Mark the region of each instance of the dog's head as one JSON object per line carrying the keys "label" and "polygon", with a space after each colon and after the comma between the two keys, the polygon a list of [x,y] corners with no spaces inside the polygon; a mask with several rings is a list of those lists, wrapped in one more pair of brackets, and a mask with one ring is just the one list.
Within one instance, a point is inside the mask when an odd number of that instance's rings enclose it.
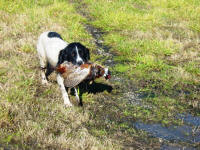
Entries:
{"label": "dog's head", "polygon": [[89,49],[88,49],[80,43],[73,42],[75,43],[70,43],[65,49],[61,50],[58,58],[58,62],[57,65],[61,64],[65,61],[71,62],[72,64],[80,66],[82,64],[87,63],[90,58]]}

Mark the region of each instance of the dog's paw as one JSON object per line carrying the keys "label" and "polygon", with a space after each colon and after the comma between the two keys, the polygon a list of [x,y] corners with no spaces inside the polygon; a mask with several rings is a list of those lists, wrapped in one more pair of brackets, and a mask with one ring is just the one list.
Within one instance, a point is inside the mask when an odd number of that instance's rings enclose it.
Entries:
{"label": "dog's paw", "polygon": [[71,107],[74,106],[70,103],[64,104],[64,105],[67,109],[67,107]]}
{"label": "dog's paw", "polygon": [[66,100],[64,97],[64,106],[67,107],[71,107],[72,105],[72,104],[67,97]]}
{"label": "dog's paw", "polygon": [[42,80],[41,83],[42,81],[42,85],[44,85],[48,86],[49,84],[47,80]]}

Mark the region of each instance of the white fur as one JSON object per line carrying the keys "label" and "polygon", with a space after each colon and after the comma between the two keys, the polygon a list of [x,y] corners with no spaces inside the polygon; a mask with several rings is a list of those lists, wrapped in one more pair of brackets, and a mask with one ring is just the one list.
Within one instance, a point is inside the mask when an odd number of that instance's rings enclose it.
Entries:
{"label": "white fur", "polygon": [[83,61],[79,54],[77,46],[76,49],[77,56],[76,61],[79,62],[83,62]]}
{"label": "white fur", "polygon": [[40,60],[40,63],[41,67],[42,67],[47,64],[47,60],[52,66],[53,67],[55,67],[58,61],[58,56],[60,51],[65,48],[68,44],[68,43],[63,40],[59,38],[49,38],[48,35],[49,32],[45,32],[41,34],[38,40],[37,49]]}
{"label": "white fur", "polygon": [[75,90],[75,94],[77,102],[80,103],[80,101],[77,90],[78,89],[74,88]]}
{"label": "white fur", "polygon": [[72,106],[72,105],[69,99],[68,94],[66,91],[65,87],[63,83],[64,83],[64,79],[62,78],[60,74],[57,74],[57,81],[60,87],[64,101],[64,105],[68,106]]}
{"label": "white fur", "polygon": [[[59,52],[63,49],[68,45],[68,43],[59,38],[49,38],[48,35],[49,32],[45,32],[41,34],[38,40],[37,46],[37,50],[40,62],[41,68],[43,68],[41,73],[42,79],[42,84],[48,84],[48,82],[46,78],[44,70],[47,66],[47,63],[51,63],[50,64],[53,68],[56,67],[58,60]],[[65,89],[64,82],[63,82],[64,80],[59,73],[58,75],[57,73],[57,83],[59,84],[62,94],[64,100],[64,104],[67,106],[72,106],[72,105],[69,99],[68,94]],[[78,96],[76,93],[76,97]]]}

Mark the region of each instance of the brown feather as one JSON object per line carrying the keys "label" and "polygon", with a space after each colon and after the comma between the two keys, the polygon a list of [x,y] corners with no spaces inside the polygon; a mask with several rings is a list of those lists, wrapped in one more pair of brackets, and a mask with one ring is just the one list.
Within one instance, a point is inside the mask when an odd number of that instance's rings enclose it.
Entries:
{"label": "brown feather", "polygon": [[64,67],[66,66],[60,65],[56,68],[56,71],[62,74],[67,71],[65,70],[68,68]]}
{"label": "brown feather", "polygon": [[105,72],[104,68],[102,66],[90,63],[88,64],[83,64],[80,66],[76,66],[68,62],[64,62],[63,64],[59,65],[56,69],[56,71],[60,73],[64,79],[64,83],[66,87],[73,87],[77,85],[83,81],[86,80],[91,80],[91,81],[95,80],[95,79],[103,76]]}

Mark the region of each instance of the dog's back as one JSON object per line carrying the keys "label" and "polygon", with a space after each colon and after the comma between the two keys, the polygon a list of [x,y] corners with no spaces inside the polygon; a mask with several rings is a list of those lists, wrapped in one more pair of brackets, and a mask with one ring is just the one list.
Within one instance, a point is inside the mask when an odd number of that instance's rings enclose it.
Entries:
{"label": "dog's back", "polygon": [[[58,56],[60,51],[65,48],[68,44],[68,43],[63,40],[62,39],[62,38],[58,33],[54,32],[45,32],[40,35],[38,40],[37,47],[38,54],[40,58],[40,65],[45,68],[48,62],[52,67],[55,67],[58,61]],[[44,62],[41,62],[42,61]]]}

